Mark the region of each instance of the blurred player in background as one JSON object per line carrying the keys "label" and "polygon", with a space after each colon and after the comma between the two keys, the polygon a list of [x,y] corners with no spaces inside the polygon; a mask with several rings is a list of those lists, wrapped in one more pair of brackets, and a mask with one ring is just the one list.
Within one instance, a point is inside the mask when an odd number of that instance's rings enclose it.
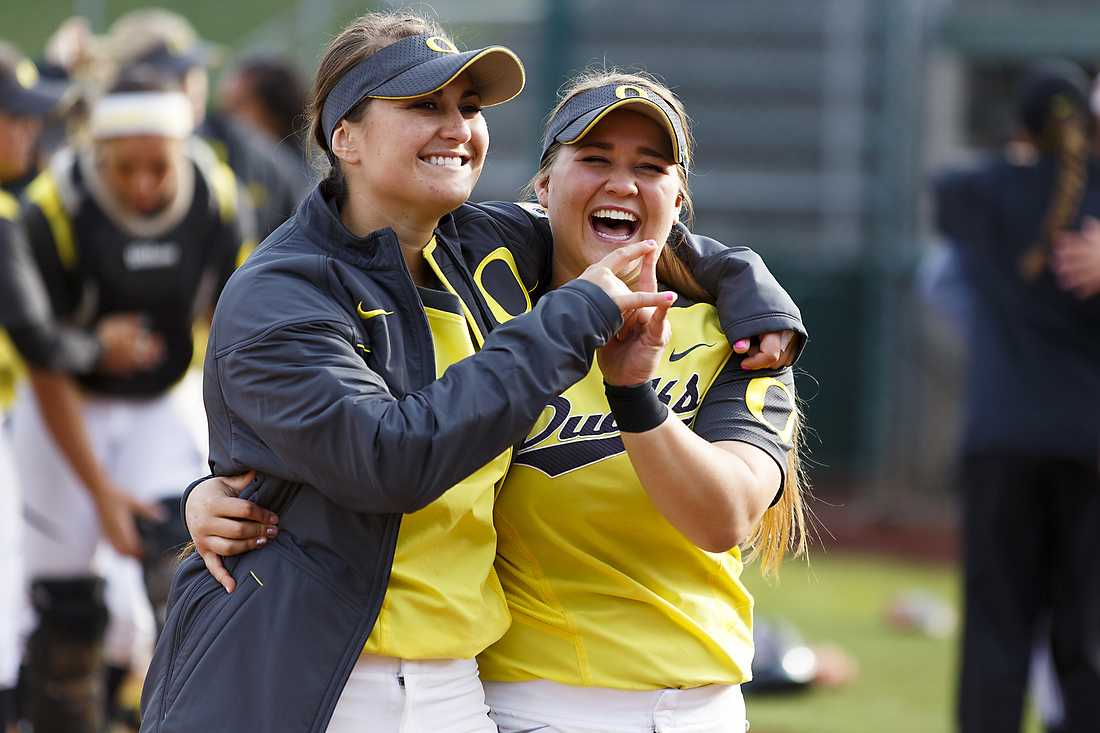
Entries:
{"label": "blurred player in background", "polygon": [[[29,647],[30,720],[38,731],[98,731],[103,713],[102,663],[107,604],[94,559],[100,538],[106,536],[121,554],[145,559],[143,568],[117,556],[107,558],[117,602],[111,603],[113,628],[125,629],[142,592],[142,574],[154,607],[164,607],[173,560],[169,548],[181,544],[177,497],[181,487],[205,462],[205,432],[193,409],[197,396],[183,380],[192,359],[192,322],[208,315],[243,246],[242,217],[247,216],[235,178],[226,166],[188,143],[194,126],[188,99],[164,81],[133,73],[93,104],[89,126],[90,144],[61,151],[27,189],[23,224],[56,317],[90,331],[112,314],[138,312],[147,330],[133,345],[154,362],[149,368],[78,374],[74,383],[57,374],[58,389],[34,397],[25,389],[18,395],[13,418],[16,463],[26,500],[25,563],[38,623]],[[60,418],[55,399],[78,387],[84,393],[78,419]],[[128,664],[134,640],[123,632],[111,653],[116,666]],[[145,519],[145,552],[134,517]]]}
{"label": "blurred player in background", "polygon": [[[43,85],[34,64],[4,43],[0,48],[0,328],[26,328],[49,319],[44,292],[30,258],[18,220],[19,205],[16,198],[8,189],[34,171],[37,137],[43,118],[58,105],[61,94]],[[7,338],[0,331],[0,583],[4,589],[0,596],[0,726],[5,732],[13,731],[17,715],[15,693],[22,656],[21,639],[23,608],[19,601],[23,580],[21,536],[21,498],[8,445],[7,416],[18,368],[16,353]],[[86,361],[95,350],[94,339],[88,339]]]}
{"label": "blurred player in background", "polygon": [[224,74],[218,86],[218,107],[221,112],[248,127],[261,132],[272,142],[282,146],[295,157],[304,160],[306,156],[305,143],[308,130],[305,115],[308,90],[300,74],[290,61],[274,56],[258,56],[244,59]]}
{"label": "blurred player in background", "polygon": [[305,143],[308,130],[305,114],[308,91],[300,74],[290,61],[274,56],[247,58],[224,74],[218,87],[218,108],[221,113],[239,123],[242,127],[258,131],[283,151],[299,166],[301,177],[315,184],[318,176],[311,166]]}
{"label": "blurred player in background", "polygon": [[214,52],[213,47],[203,43],[190,23],[177,13],[157,8],[146,8],[133,11],[122,16],[113,23],[104,42],[106,55],[119,67],[142,66],[151,67],[176,79],[191,103],[198,137],[208,143],[220,160],[228,164],[247,192],[256,215],[257,227],[255,241],[262,240],[292,214],[310,184],[302,163],[285,150],[265,138],[253,134],[222,114],[208,109],[209,75],[207,67]]}
{"label": "blurred player in background", "polygon": [[1095,226],[1085,218],[1100,216],[1100,170],[1090,156],[1086,77],[1072,64],[1056,63],[1033,68],[1021,86],[1017,113],[1034,156],[996,158],[976,170],[945,175],[937,183],[938,224],[957,254],[960,271],[971,291],[968,343],[971,348],[963,454],[965,614],[958,706],[958,728],[965,733],[1019,731],[1032,648],[1049,620],[1051,654],[1064,705],[1063,730],[1072,733],[1093,730],[1100,717],[1100,568],[1094,560],[1100,549],[1100,409],[1100,300],[1066,275],[1066,252],[1094,234]]}

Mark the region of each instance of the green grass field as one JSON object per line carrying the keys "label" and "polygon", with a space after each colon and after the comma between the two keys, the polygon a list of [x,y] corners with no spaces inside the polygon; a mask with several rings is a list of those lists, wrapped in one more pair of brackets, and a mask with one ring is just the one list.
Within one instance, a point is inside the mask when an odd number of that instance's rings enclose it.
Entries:
{"label": "green grass field", "polygon": [[[799,628],[809,643],[835,642],[857,659],[860,667],[859,679],[845,687],[793,695],[750,697],[747,702],[753,733],[947,733],[952,730],[956,652],[956,638],[937,639],[895,631],[884,622],[884,609],[898,592],[919,588],[956,603],[959,595],[958,576],[954,568],[911,564],[896,561],[816,551],[812,556],[811,566],[791,561],[784,567],[779,583],[763,581],[753,565],[746,571],[744,577],[756,599],[756,614],[788,619]],[[1026,729],[1029,733],[1038,733],[1039,726],[1031,720]]]}

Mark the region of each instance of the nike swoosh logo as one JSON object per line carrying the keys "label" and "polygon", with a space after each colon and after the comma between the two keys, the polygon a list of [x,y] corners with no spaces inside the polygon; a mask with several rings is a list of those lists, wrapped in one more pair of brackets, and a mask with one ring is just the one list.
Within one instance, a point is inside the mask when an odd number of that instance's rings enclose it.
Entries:
{"label": "nike swoosh logo", "polygon": [[365,320],[380,316],[392,315],[394,313],[380,308],[368,311],[363,309],[362,302],[360,302],[357,307],[357,312],[360,317]]}
{"label": "nike swoosh logo", "polygon": [[714,345],[707,343],[700,343],[690,347],[683,351],[678,353],[673,351],[669,359],[670,362],[674,362],[683,358],[695,350],[702,347],[711,347]]}
{"label": "nike swoosh logo", "polygon": [[544,725],[536,727],[520,730],[510,732],[513,733],[534,733],[535,731],[539,731],[544,730],[550,726],[548,725]]}

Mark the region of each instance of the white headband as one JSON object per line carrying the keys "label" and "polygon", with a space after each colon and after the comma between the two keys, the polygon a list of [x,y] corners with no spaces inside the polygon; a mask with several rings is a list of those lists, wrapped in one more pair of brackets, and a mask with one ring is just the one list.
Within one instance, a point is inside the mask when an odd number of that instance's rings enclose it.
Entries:
{"label": "white headband", "polygon": [[188,137],[194,130],[194,112],[185,95],[178,92],[128,92],[107,95],[96,102],[91,112],[90,125],[92,137],[97,140],[138,135],[151,135],[182,139]]}

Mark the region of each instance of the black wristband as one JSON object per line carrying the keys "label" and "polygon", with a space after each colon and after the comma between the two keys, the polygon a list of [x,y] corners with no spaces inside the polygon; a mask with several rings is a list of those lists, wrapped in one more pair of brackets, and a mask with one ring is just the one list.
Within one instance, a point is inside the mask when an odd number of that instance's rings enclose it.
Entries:
{"label": "black wristband", "polygon": [[605,383],[605,391],[610,408],[620,432],[639,433],[653,429],[663,423],[668,414],[668,407],[661,402],[651,382],[647,382],[632,386],[616,386]]}

